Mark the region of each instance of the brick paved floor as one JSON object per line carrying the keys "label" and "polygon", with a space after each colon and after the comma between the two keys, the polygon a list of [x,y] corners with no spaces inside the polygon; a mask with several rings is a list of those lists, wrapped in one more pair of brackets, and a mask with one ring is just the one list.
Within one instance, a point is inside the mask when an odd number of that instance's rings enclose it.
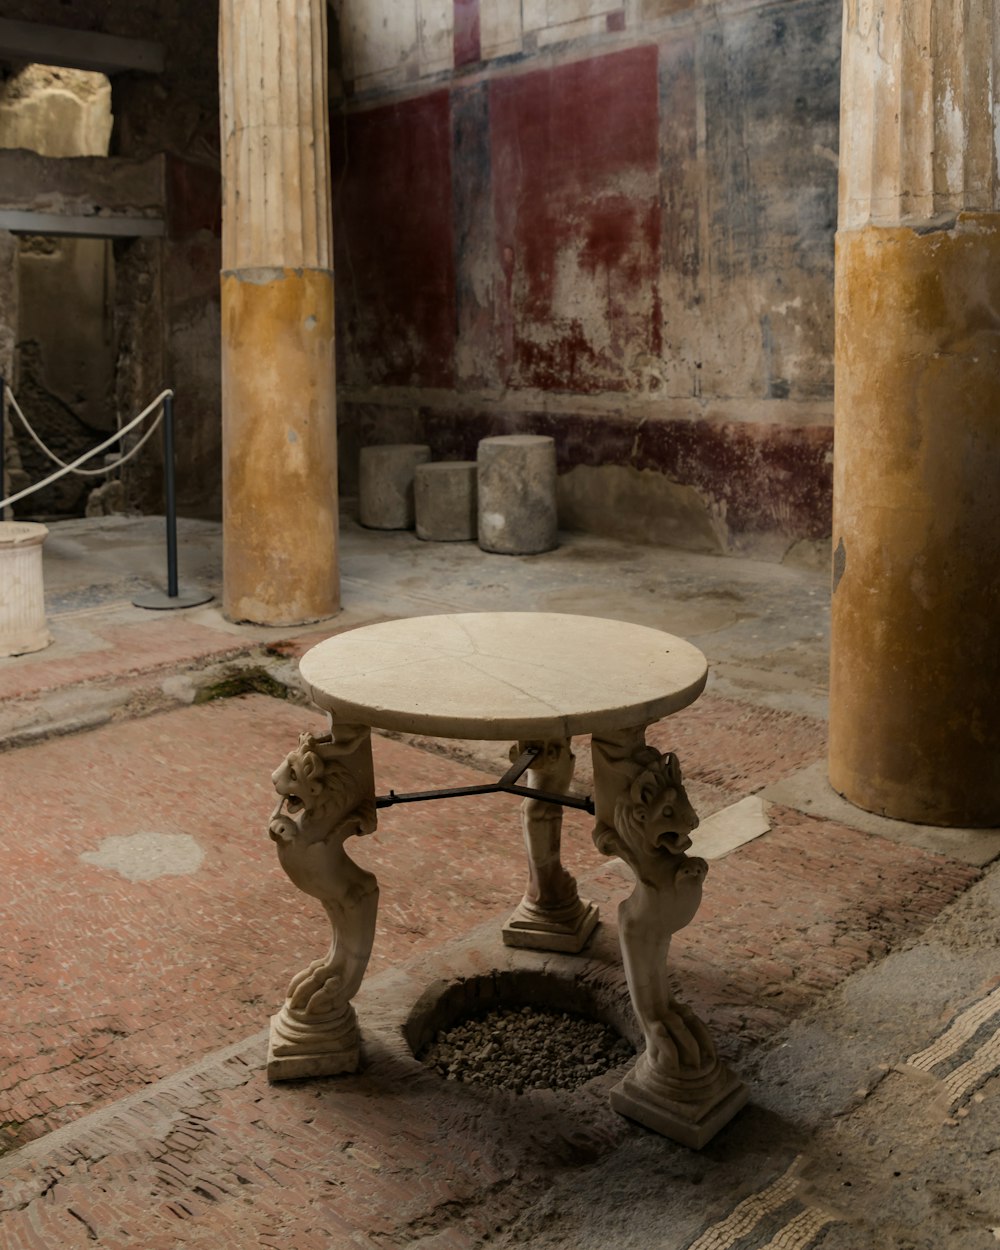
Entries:
{"label": "brick paved floor", "polygon": [[[0,786],[5,823],[31,831],[8,846],[2,922],[19,940],[4,950],[0,1023],[4,1061],[0,1076],[0,1121],[9,1142],[25,1140],[151,1081],[257,1027],[281,1001],[288,977],[322,949],[324,920],[318,907],[292,887],[279,868],[265,828],[275,800],[269,774],[305,728],[324,731],[320,715],[265,696],[248,695],[51,741],[0,756]],[[482,914],[519,898],[524,869],[515,801],[498,798],[475,804],[422,805],[383,812],[378,833],[355,847],[357,860],[378,867],[383,896],[372,970],[435,945]],[[190,836],[205,856],[196,872],[137,882],[80,858],[96,854],[106,839],[152,833]],[[379,774],[400,790],[480,782],[481,774],[376,735],[374,744]],[[600,860],[582,826],[566,859],[591,866]]]}
{"label": "brick paved floor", "polygon": [[[689,1152],[612,1114],[606,1100],[614,1073],[566,1096],[538,1090],[518,1098],[439,1082],[377,1032],[366,1035],[366,1066],[357,1076],[268,1087],[263,1075],[266,1019],[281,1002],[288,977],[327,945],[326,918],[280,873],[265,826],[274,801],[269,776],[302,728],[323,726],[315,712],[258,694],[143,716],[215,681],[232,656],[266,663],[265,646],[292,659],[330,628],[300,636],[232,628],[211,611],[165,619],[126,607],[114,534],[107,537],[106,587],[82,569],[61,568],[53,649],[0,665],[0,739],[10,747],[27,718],[40,734],[108,721],[103,727],[0,753],[0,826],[7,888],[0,895],[5,940],[0,970],[0,1245],[3,1249],[234,1247],[472,1250],[493,1241],[540,1250],[679,1250],[790,1166],[812,1126],[822,1122],[830,1147],[808,1184],[840,1169],[839,1127],[878,1064],[918,1048],[869,1046],[866,1020],[843,1007],[871,984],[919,997],[904,971],[914,959],[935,987],[941,1021],[996,974],[993,949],[968,958],[969,935],[995,930],[996,898],[969,911],[955,963],[943,962],[925,937],[992,880],[967,862],[906,845],[906,829],[882,837],[787,806],[766,804],[771,830],[710,867],[702,910],[671,951],[678,991],[708,1020],[728,1061],[751,1078],[751,1105],[701,1153]],[[713,682],[698,703],[650,730],[650,741],[680,754],[690,794],[702,816],[797,776],[824,756],[825,587],[790,571],[628,547],[624,564],[606,543],[575,538],[550,556],[515,564],[346,528],[344,553],[349,608],[336,627],[417,611],[548,606],[592,612],[598,575],[615,615],[685,632],[710,655]],[[432,979],[488,971],[513,955],[498,943],[499,925],[522,891],[524,866],[515,800],[496,796],[383,811],[378,832],[351,849],[381,880],[380,916],[361,1019],[406,1008]],[[505,745],[416,743],[375,737],[379,788],[429,788],[479,780],[506,761]],[[592,849],[588,817],[567,812],[563,855],[605,921],[579,966],[585,980],[601,951],[620,982],[613,917],[631,886],[627,870]],[[854,1243],[843,1220],[808,1242],[873,1250],[869,1232]],[[985,1198],[961,1211],[956,1227],[1000,1227]],[[904,1029],[912,1008],[874,1007],[874,1030]],[[591,786],[586,744],[578,741],[577,789]],[[933,1232],[907,1246],[941,1250]],[[793,787],[782,800],[812,809]],[[549,957],[517,952],[532,967]],[[987,1244],[960,1238],[948,1250]]]}
{"label": "brick paved floor", "polygon": [[[639,1131],[608,1112],[601,1082],[567,1098],[481,1096],[377,1063],[357,1077],[268,1088],[262,1076],[262,1026],[280,1001],[287,978],[324,947],[327,933],[319,910],[290,886],[276,865],[265,825],[274,800],[268,776],[301,729],[323,727],[317,714],[278,700],[248,695],[47,742],[0,756],[4,820],[24,833],[8,840],[3,923],[19,940],[4,949],[0,1033],[7,1053],[0,1078],[0,1117],[9,1145],[64,1127],[63,1132],[11,1157],[0,1185],[4,1248],[70,1246],[394,1246],[414,1243],[440,1250],[474,1245],[544,1188],[547,1168],[593,1164]],[[674,943],[675,968],[685,997],[709,1020],[724,1053],[736,1066],[754,1044],[767,1040],[852,972],[916,934],[978,875],[978,869],[774,806],[771,832],[711,866],[702,911]],[[357,859],[378,872],[383,896],[370,978],[407,966],[415,1000],[434,957],[490,915],[499,920],[521,893],[523,865],[515,802],[496,797],[387,810],[374,836],[354,845]],[[681,752],[692,784],[718,805],[757,789],[820,754],[823,726],[802,717],[772,712],[766,733],[748,733],[749,710],[736,702],[709,698],[650,733]],[[194,870],[136,881],[90,860],[108,839],[152,833],[191,837],[204,856]],[[379,784],[401,789],[459,784],[482,776],[447,758],[375,736]],[[612,926],[616,902],[631,889],[623,866],[602,860],[590,844],[588,818],[567,814],[565,855]],[[180,1079],[172,1075],[201,1060],[205,1068]]]}

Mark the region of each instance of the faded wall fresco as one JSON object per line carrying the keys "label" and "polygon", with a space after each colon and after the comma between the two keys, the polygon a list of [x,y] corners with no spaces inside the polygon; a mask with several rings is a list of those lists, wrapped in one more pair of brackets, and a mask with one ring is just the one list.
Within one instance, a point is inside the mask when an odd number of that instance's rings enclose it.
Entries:
{"label": "faded wall fresco", "polygon": [[338,379],[350,386],[452,387],[455,378],[456,292],[452,208],[452,154],[449,93],[438,90],[402,104],[392,104],[352,115],[344,126],[334,119],[331,136],[334,182],[335,213],[341,228],[334,233],[339,329]]}
{"label": "faded wall fresco", "polygon": [[[629,533],[630,498],[635,504],[634,536],[778,557],[795,542],[829,535],[832,424],[832,286],[837,174],[840,6],[832,0],[794,0],[757,6],[524,0],[518,15],[482,0],[454,0],[452,62],[445,68],[396,23],[380,44],[377,27],[360,19],[361,1],[341,0],[338,37],[343,45],[344,96],[335,113],[335,228],[344,488],[350,492],[357,447],[367,442],[425,437],[438,457],[471,455],[482,435],[518,429],[552,433],[558,443],[563,521],[599,531]],[[413,0],[416,29],[430,0]],[[660,526],[653,499],[668,500]],[[435,3],[437,30],[448,15]],[[684,507],[668,507],[674,487]]]}
{"label": "faded wall fresco", "polygon": [[[841,4],[832,0],[330,0],[340,451],[346,493],[354,487],[358,446],[370,441],[426,438],[438,456],[469,456],[482,435],[519,429],[552,432],[558,444],[561,515],[565,524],[653,540],[778,557],[795,543],[829,535],[832,428],[832,302]],[[116,244],[116,407],[127,419],[166,383],[178,393],[178,492],[184,513],[218,515],[221,453],[218,308],[219,210],[216,7],[187,1],[9,0],[7,17],[160,39],[167,50],[163,75],[119,74],[112,81],[112,155],[139,158],[166,153],[166,240]],[[152,450],[133,478],[134,502],[151,509],[159,502],[160,467]]]}

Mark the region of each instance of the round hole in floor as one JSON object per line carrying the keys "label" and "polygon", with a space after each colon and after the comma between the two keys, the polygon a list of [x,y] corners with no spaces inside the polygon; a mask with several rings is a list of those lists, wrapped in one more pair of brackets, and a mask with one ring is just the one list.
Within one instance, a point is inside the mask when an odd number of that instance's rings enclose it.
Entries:
{"label": "round hole in floor", "polygon": [[615,1000],[604,1001],[586,985],[544,973],[514,970],[433,985],[422,997],[406,1022],[404,1033],[413,1055],[442,1078],[520,1093],[539,1088],[573,1090],[634,1058],[636,1026]]}

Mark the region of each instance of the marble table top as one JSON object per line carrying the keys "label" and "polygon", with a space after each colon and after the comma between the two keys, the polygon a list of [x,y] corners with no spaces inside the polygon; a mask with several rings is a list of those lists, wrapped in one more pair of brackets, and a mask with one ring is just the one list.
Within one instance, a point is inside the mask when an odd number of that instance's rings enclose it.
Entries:
{"label": "marble table top", "polygon": [[449,614],[395,620],[352,630],[319,643],[303,656],[299,669],[314,701],[337,721],[446,738],[485,739],[561,738],[649,724],[692,703],[704,689],[708,665],[701,651],[681,638],[648,627],[595,617],[550,613],[500,612]]}

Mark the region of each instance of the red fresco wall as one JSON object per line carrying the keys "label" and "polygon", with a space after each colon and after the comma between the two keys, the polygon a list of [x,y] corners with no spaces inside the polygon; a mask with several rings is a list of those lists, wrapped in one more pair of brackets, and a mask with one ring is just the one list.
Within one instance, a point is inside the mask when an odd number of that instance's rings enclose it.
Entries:
{"label": "red fresco wall", "polygon": [[479,60],[481,51],[479,0],[454,0],[454,64],[458,67],[473,63]]}
{"label": "red fresco wall", "polygon": [[[399,89],[387,105],[377,91],[333,117],[342,489],[352,493],[357,448],[370,442],[428,441],[436,458],[474,457],[478,438],[503,432],[544,432],[556,437],[559,472],[608,467],[654,473],[697,492],[729,550],[761,550],[755,536],[778,536],[768,550],[829,535],[832,432],[832,250],[836,197],[837,42],[840,29],[825,0],[785,0],[780,14],[760,11],[666,31],[631,46],[599,51],[596,35],[585,56],[525,49],[502,64],[484,62],[479,0],[455,0],[454,71],[445,87]],[[625,10],[607,15],[608,32],[626,32]],[[600,530],[600,498],[595,495],[591,519]]]}
{"label": "red fresco wall", "polygon": [[[484,264],[493,268],[493,315],[481,348],[495,356],[502,384],[588,393],[625,389],[624,364],[627,353],[659,350],[661,331],[657,286],[660,264],[657,57],[653,46],[492,83],[488,99],[487,160],[456,170],[455,178],[474,184],[468,194],[488,195],[494,230],[489,257],[459,249],[458,266],[464,271]],[[341,377],[350,384],[450,386],[455,382],[456,280],[453,198],[452,142],[452,103],[448,92],[335,118],[333,142],[335,173],[335,234]],[[581,299],[577,280],[583,278],[588,289]],[[638,193],[622,189],[628,180],[637,184]]]}
{"label": "red fresco wall", "polygon": [[398,386],[448,387],[454,382],[455,284],[451,203],[451,142],[449,92],[437,91],[419,98],[333,119],[330,141],[334,171],[335,263],[337,275],[338,357],[339,377],[347,383]]}
{"label": "red fresco wall", "polygon": [[652,45],[493,82],[489,98],[496,250],[501,262],[497,317],[502,329],[498,346],[505,384],[585,393],[626,389],[625,363],[629,353],[657,350],[662,328],[657,293],[660,265],[657,51]]}

